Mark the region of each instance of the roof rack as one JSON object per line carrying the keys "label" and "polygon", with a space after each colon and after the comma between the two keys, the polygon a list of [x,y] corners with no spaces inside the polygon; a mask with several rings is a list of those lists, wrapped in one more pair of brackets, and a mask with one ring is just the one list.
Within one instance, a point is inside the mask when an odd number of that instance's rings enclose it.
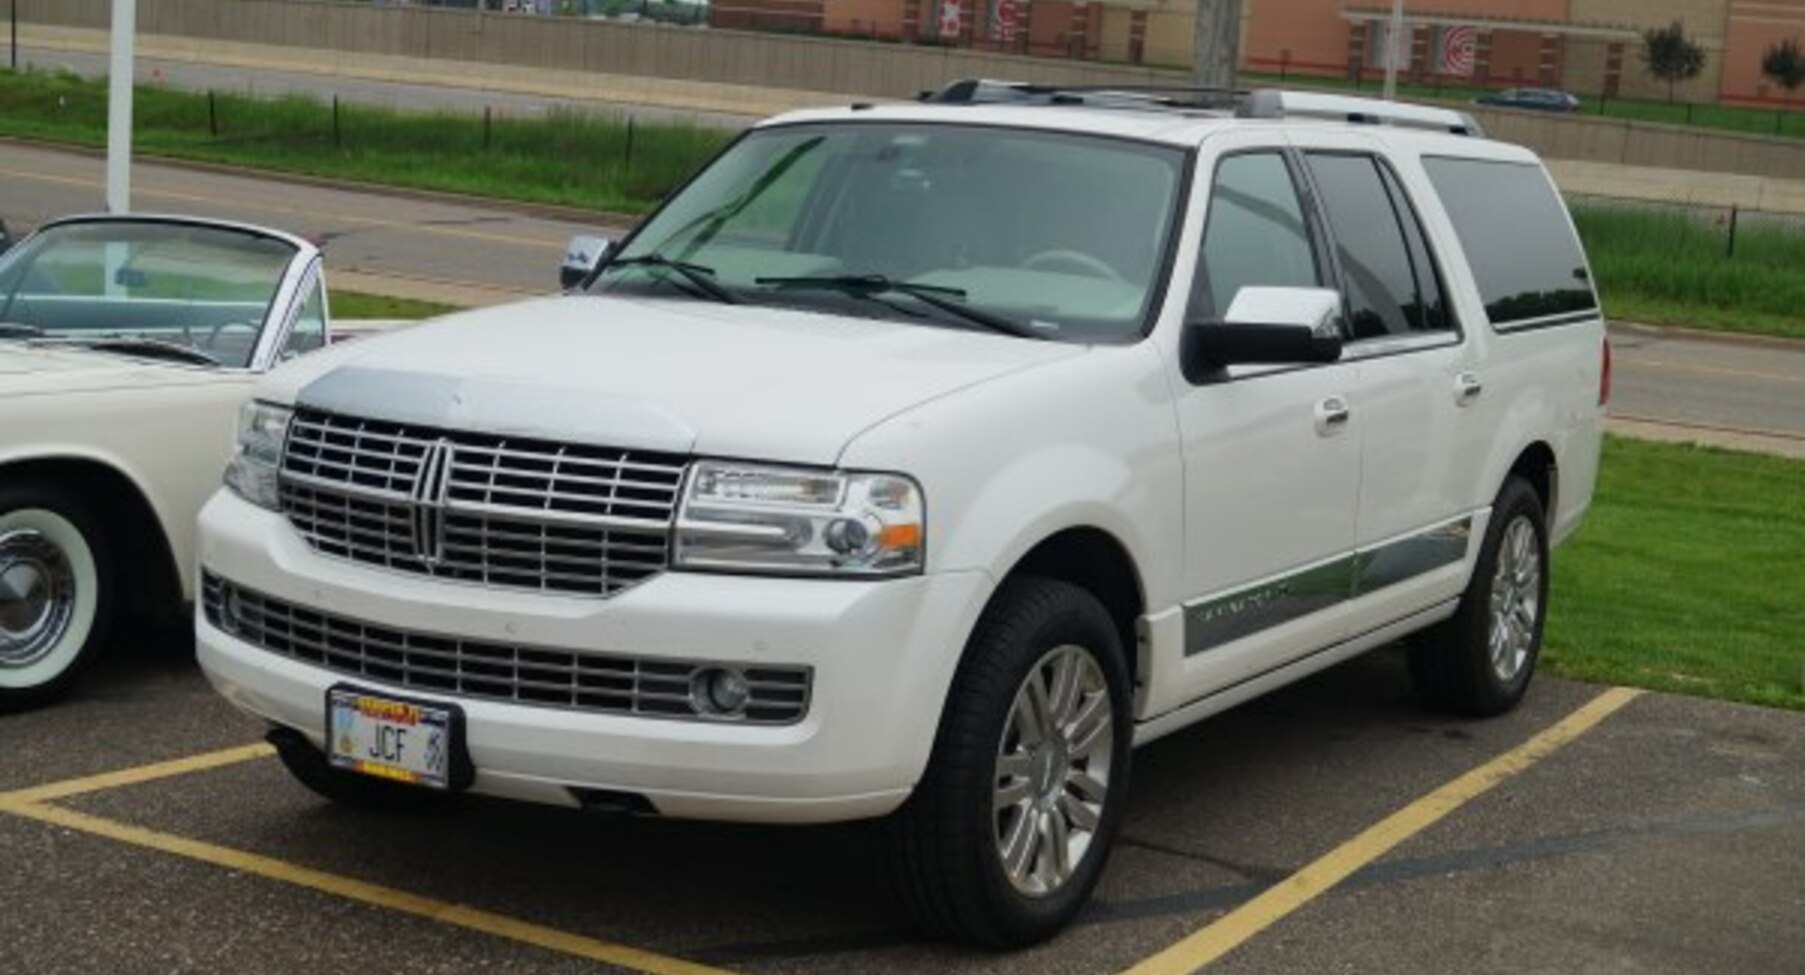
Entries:
{"label": "roof rack", "polygon": [[1203,86],[1139,85],[1134,84],[1101,86],[1050,85],[994,79],[961,79],[936,90],[921,91],[917,100],[924,103],[961,104],[1077,105],[1155,110],[1232,111],[1249,92],[1245,90]]}
{"label": "roof rack", "polygon": [[1215,87],[1158,85],[1067,86],[988,79],[962,79],[935,90],[922,91],[917,99],[923,103],[956,104],[1062,105],[1223,115],[1231,111],[1237,117],[1255,119],[1309,118],[1423,129],[1482,138],[1486,134],[1473,116],[1456,110],[1342,95],[1272,89],[1244,90]]}
{"label": "roof rack", "polygon": [[1268,119],[1301,117],[1344,121],[1355,124],[1386,125],[1430,130],[1484,138],[1483,128],[1471,114],[1452,109],[1333,94],[1262,89],[1250,93],[1236,108],[1237,117]]}

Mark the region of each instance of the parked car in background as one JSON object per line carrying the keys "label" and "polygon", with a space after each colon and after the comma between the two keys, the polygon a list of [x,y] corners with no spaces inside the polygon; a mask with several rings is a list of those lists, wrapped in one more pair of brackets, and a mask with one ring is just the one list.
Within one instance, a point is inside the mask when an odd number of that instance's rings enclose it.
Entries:
{"label": "parked car in background", "polygon": [[1505,90],[1478,97],[1474,103],[1490,107],[1510,108],[1562,113],[1577,113],[1583,105],[1578,97],[1568,92],[1554,89],[1528,88],[1518,88]]}
{"label": "parked car in background", "polygon": [[1463,113],[1338,96],[1257,91],[1232,104],[966,81],[922,103],[797,112],[754,126],[615,247],[571,247],[569,293],[465,314],[314,355],[265,377],[245,411],[232,477],[200,514],[197,658],[222,695],[272,724],[277,753],[299,782],[334,801],[380,806],[435,801],[460,791],[610,812],[794,824],[884,816],[897,889],[915,921],[937,934],[1000,947],[1047,939],[1078,912],[1098,878],[1124,814],[1133,748],[1366,650],[1408,637],[1412,676],[1429,703],[1477,716],[1511,709],[1530,686],[1546,616],[1549,548],[1577,529],[1592,499],[1608,385],[1604,326],[1584,254],[1560,197],[1533,152],[1491,140]]}
{"label": "parked car in background", "polygon": [[50,222],[0,257],[0,710],[40,704],[67,688],[118,620],[177,620],[192,592],[193,524],[202,502],[217,486],[231,454],[237,413],[258,372],[329,341],[330,329],[320,252],[301,238],[259,227],[174,216],[86,216]]}

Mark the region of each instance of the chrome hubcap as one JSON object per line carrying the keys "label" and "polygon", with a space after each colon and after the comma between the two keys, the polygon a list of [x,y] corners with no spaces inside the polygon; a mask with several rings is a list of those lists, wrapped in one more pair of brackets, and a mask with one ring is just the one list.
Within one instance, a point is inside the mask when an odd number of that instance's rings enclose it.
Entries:
{"label": "chrome hubcap", "polygon": [[0,534],[0,667],[23,667],[39,661],[55,647],[69,626],[75,604],[74,570],[62,549],[38,531],[26,529]]}
{"label": "chrome hubcap", "polygon": [[1507,526],[1499,547],[1490,598],[1491,620],[1489,646],[1491,662],[1497,677],[1506,682],[1513,681],[1524,667],[1533,644],[1541,597],[1542,564],[1534,526],[1528,517],[1519,515]]}
{"label": "chrome hubcap", "polygon": [[1009,882],[1020,892],[1037,896],[1055,893],[1072,876],[1094,840],[1108,792],[1114,731],[1113,712],[1106,681],[1096,661],[1082,648],[1066,644],[1049,651],[1030,671],[1016,693],[999,745],[995,774],[993,812],[997,850]]}

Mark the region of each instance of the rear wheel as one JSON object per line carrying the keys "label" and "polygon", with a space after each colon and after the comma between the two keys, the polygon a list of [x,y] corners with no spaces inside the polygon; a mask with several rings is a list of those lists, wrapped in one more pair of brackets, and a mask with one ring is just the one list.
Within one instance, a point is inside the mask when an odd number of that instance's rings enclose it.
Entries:
{"label": "rear wheel", "polygon": [[1514,707],[1525,694],[1539,656],[1547,605],[1548,551],[1544,509],[1540,497],[1526,481],[1513,475],[1499,492],[1475,570],[1455,616],[1413,640],[1409,655],[1411,674],[1420,694],[1433,706],[1477,716],[1497,715]]}
{"label": "rear wheel", "polygon": [[995,947],[1014,947],[1038,942],[1055,934],[1077,913],[1097,881],[1115,836],[1128,779],[1131,738],[1129,682],[1123,650],[1114,622],[1094,596],[1070,583],[1024,578],[1007,583],[980,621],[952,689],[929,767],[907,804],[886,824],[899,897],[918,925],[938,935]]}
{"label": "rear wheel", "polygon": [[79,501],[41,485],[30,484],[0,489],[0,711],[22,709],[43,704],[65,692],[104,642],[113,604],[113,561],[98,519]]}

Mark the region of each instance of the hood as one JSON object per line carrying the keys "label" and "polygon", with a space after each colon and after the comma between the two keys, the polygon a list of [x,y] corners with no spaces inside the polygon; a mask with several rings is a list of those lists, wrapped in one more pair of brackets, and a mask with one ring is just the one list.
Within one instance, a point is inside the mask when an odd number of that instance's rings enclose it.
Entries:
{"label": "hood", "polygon": [[847,441],[863,430],[917,404],[1008,373],[1084,353],[1082,346],[780,308],[596,296],[558,296],[466,313],[303,358],[272,375],[260,396],[336,412],[446,428],[672,452],[832,465]]}
{"label": "hood", "polygon": [[223,374],[207,368],[142,360],[118,354],[91,351],[65,346],[33,345],[22,341],[0,340],[0,396],[76,393],[167,385],[183,385],[218,381]]}

